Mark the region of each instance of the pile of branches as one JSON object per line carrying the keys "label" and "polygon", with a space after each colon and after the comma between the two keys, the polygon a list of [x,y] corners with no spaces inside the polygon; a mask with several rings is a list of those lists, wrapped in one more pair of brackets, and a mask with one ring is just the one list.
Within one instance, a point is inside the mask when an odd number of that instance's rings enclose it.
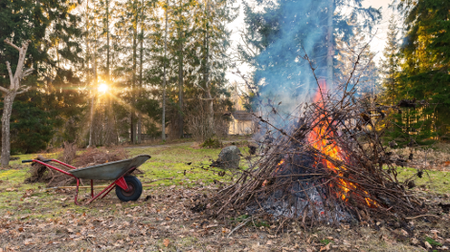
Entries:
{"label": "pile of branches", "polygon": [[74,161],[74,166],[79,168],[96,165],[105,163],[129,158],[128,153],[122,148],[118,148],[109,150],[102,148],[88,148],[84,153],[77,157]]}
{"label": "pile of branches", "polygon": [[[398,181],[396,160],[381,142],[388,116],[386,115],[391,108],[377,104],[374,98],[356,95],[356,84],[349,88],[350,79],[331,93],[326,92],[324,86],[316,77],[320,98],[314,102],[299,104],[302,111],[291,123],[290,127],[280,128],[271,120],[255,115],[269,129],[260,141],[263,155],[258,155],[248,158],[249,168],[242,171],[235,183],[219,191],[210,201],[212,214],[220,216],[240,210],[256,213],[267,214],[269,200],[275,194],[283,196],[275,200],[285,202],[284,206],[293,214],[284,217],[299,219],[309,224],[343,220],[335,217],[337,211],[346,213],[357,221],[373,223],[377,220],[390,217],[402,220],[426,214],[427,210],[425,204],[408,192],[406,183]],[[302,209],[295,209],[299,193],[306,195],[306,207]],[[317,201],[310,198],[311,187],[315,187],[321,199],[321,206],[317,208]],[[270,110],[277,114],[276,107],[272,107]]]}
{"label": "pile of branches", "polygon": [[[78,155],[77,154],[77,148],[72,144],[65,144],[64,149],[60,156],[57,159],[79,168],[96,165],[119,160],[126,159],[129,157],[127,153],[124,149],[120,148],[109,150],[98,148],[90,148]],[[29,172],[29,177],[24,181],[27,183],[38,183],[36,182],[46,183],[48,187],[52,187],[72,185],[77,181],[74,178],[57,171],[50,169],[45,166],[38,163],[33,163]],[[53,162],[50,164],[66,171],[71,169]],[[43,160],[49,159],[39,155],[36,159]],[[83,184],[82,179],[81,182]]]}

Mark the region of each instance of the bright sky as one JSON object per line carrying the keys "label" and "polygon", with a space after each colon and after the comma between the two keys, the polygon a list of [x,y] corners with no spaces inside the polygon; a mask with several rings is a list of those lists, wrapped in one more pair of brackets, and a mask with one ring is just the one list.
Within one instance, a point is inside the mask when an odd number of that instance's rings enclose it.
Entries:
{"label": "bright sky", "polygon": [[373,52],[376,53],[375,61],[378,62],[382,56],[384,48],[386,44],[386,40],[389,23],[390,16],[392,15],[392,10],[389,9],[389,5],[393,0],[364,0],[362,6],[367,7],[371,6],[375,8],[382,8],[382,19],[380,23],[377,27],[377,32],[370,45]]}
{"label": "bright sky", "polygon": [[[389,4],[393,0],[363,0],[363,7],[367,7],[371,6],[375,8],[382,8],[382,19],[379,25],[373,31],[377,31],[370,45],[371,49],[376,55],[374,60],[378,64],[382,56],[384,48],[386,44],[386,36],[388,29],[389,19],[393,11],[389,9]],[[232,31],[231,37],[232,45],[236,45],[241,39],[239,35],[239,31],[243,28],[244,23],[243,19],[243,12],[241,7],[241,11],[239,17],[233,22],[229,26]],[[241,78],[231,73],[234,69],[230,69],[226,76],[231,82],[236,81],[240,83],[243,82]],[[250,71],[248,66],[240,66],[239,69],[242,72],[246,73]]]}

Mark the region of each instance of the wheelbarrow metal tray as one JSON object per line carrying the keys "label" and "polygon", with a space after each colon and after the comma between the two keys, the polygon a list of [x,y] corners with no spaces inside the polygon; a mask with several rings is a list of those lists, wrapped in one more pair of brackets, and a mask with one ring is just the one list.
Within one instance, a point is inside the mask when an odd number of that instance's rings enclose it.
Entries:
{"label": "wheelbarrow metal tray", "polygon": [[138,167],[143,164],[146,160],[150,159],[150,155],[140,155],[130,159],[120,160],[103,164],[76,169],[67,171],[78,178],[86,179],[105,180],[115,180],[122,176],[126,173],[133,167]]}

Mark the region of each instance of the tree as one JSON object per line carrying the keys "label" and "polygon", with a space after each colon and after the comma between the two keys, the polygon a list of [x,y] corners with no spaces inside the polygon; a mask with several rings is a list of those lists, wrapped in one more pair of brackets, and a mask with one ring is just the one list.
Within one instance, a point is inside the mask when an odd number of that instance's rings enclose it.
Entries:
{"label": "tree", "polygon": [[224,24],[234,19],[233,10],[228,6],[229,2],[225,0],[212,1],[207,0],[197,6],[197,15],[194,20],[197,28],[196,35],[196,47],[200,49],[201,54],[197,55],[202,78],[196,85],[203,92],[202,101],[204,104],[206,114],[205,127],[203,138],[208,139],[218,132],[215,131],[215,112],[219,111],[215,106],[219,105],[219,97],[225,94],[223,87],[225,81],[224,77],[225,71],[229,65],[228,58],[225,53],[229,45],[228,40],[230,34],[227,30]]}
{"label": "tree", "polygon": [[[399,81],[400,71],[400,56],[398,38],[398,27],[394,15],[392,15],[389,22],[387,37],[387,43],[383,54],[385,59],[383,60],[381,65],[383,78],[382,83],[383,88],[382,99],[383,102],[388,105],[396,105],[400,99],[399,89],[400,85]],[[395,140],[398,144],[403,145],[409,141],[408,134],[405,129],[407,128],[402,119],[404,113],[396,113],[403,110],[398,110],[396,111],[392,111],[389,116],[390,124],[386,125],[387,129],[386,131],[387,141]],[[408,113],[408,110],[403,112]]]}
{"label": "tree", "polygon": [[396,104],[398,101],[398,86],[399,64],[399,54],[398,35],[397,26],[394,15],[392,15],[389,21],[389,24],[387,36],[387,43],[383,54],[385,59],[382,63],[383,75],[383,86],[385,89],[384,93],[386,102],[392,104]]}
{"label": "tree", "polygon": [[406,119],[411,122],[407,131],[419,131],[417,138],[421,140],[430,140],[435,137],[442,139],[449,139],[450,131],[450,77],[449,73],[450,65],[450,38],[448,35],[450,32],[450,2],[433,0],[409,1],[404,0],[399,3],[398,8],[404,16],[404,21],[406,28],[406,37],[401,48],[401,72],[398,85],[399,99],[407,99],[421,101],[422,107],[411,109],[415,113]]}
{"label": "tree", "polygon": [[163,85],[162,106],[162,140],[165,141],[166,139],[165,129],[166,125],[166,120],[165,122],[166,116],[166,65],[167,49],[167,45],[168,25],[168,16],[169,0],[166,0],[165,8],[165,20],[164,47],[164,55],[163,62],[164,60],[163,72],[164,70],[163,77]]}
{"label": "tree", "polygon": [[3,109],[2,120],[2,141],[1,164],[2,167],[6,167],[9,165],[10,153],[10,121],[13,104],[16,95],[21,94],[28,91],[29,87],[21,85],[21,80],[32,73],[33,68],[25,69],[25,65],[26,55],[29,43],[29,41],[23,42],[21,48],[12,43],[9,39],[5,39],[5,43],[13,47],[19,51],[19,58],[14,75],[9,61],[6,62],[10,83],[9,89],[0,86],[0,91],[4,93]]}
{"label": "tree", "polygon": [[35,153],[46,149],[49,142],[55,134],[55,124],[59,123],[55,111],[45,109],[43,99],[44,97],[42,93],[31,90],[26,93],[16,98],[14,102],[11,118],[11,155],[18,154]]}
{"label": "tree", "polygon": [[[46,112],[51,112],[54,118],[66,117],[68,110],[62,109],[64,102],[72,99],[72,90],[76,90],[76,81],[72,85],[72,80],[76,79],[74,72],[78,69],[81,59],[78,54],[82,51],[76,39],[83,37],[79,28],[79,17],[74,10],[77,6],[76,2],[67,0],[59,1],[42,0],[38,1],[24,0],[26,1],[0,1],[0,20],[2,24],[0,28],[0,86],[5,88],[11,84],[5,61],[11,62],[11,68],[17,70],[15,63],[19,61],[16,49],[8,45],[3,41],[7,38],[13,38],[16,45],[31,39],[28,46],[27,55],[33,60],[26,63],[26,67],[36,69],[26,79],[21,80],[21,85],[36,88],[41,97],[40,108]],[[46,121],[48,113],[36,113],[35,120]],[[17,149],[16,140],[17,135],[11,135],[11,148]],[[26,114],[14,114],[15,121],[22,121],[28,119],[19,117]],[[52,91],[52,106],[47,102]],[[30,135],[38,129],[34,127],[29,130]],[[72,106],[78,108],[83,108],[81,103]],[[41,138],[48,142],[50,138]],[[54,128],[59,127],[54,124]]]}

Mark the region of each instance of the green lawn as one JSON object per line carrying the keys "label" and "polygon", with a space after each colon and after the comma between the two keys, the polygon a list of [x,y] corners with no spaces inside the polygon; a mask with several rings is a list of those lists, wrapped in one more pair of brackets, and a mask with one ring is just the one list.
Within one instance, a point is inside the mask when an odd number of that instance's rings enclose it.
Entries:
{"label": "green lawn", "polygon": [[414,180],[416,187],[412,189],[420,188],[424,190],[440,194],[450,193],[450,172],[443,171],[439,171],[425,170],[421,178],[414,176],[417,172],[417,170],[413,168],[404,168],[398,167],[398,177],[399,181],[404,181],[412,177],[416,180]]}

